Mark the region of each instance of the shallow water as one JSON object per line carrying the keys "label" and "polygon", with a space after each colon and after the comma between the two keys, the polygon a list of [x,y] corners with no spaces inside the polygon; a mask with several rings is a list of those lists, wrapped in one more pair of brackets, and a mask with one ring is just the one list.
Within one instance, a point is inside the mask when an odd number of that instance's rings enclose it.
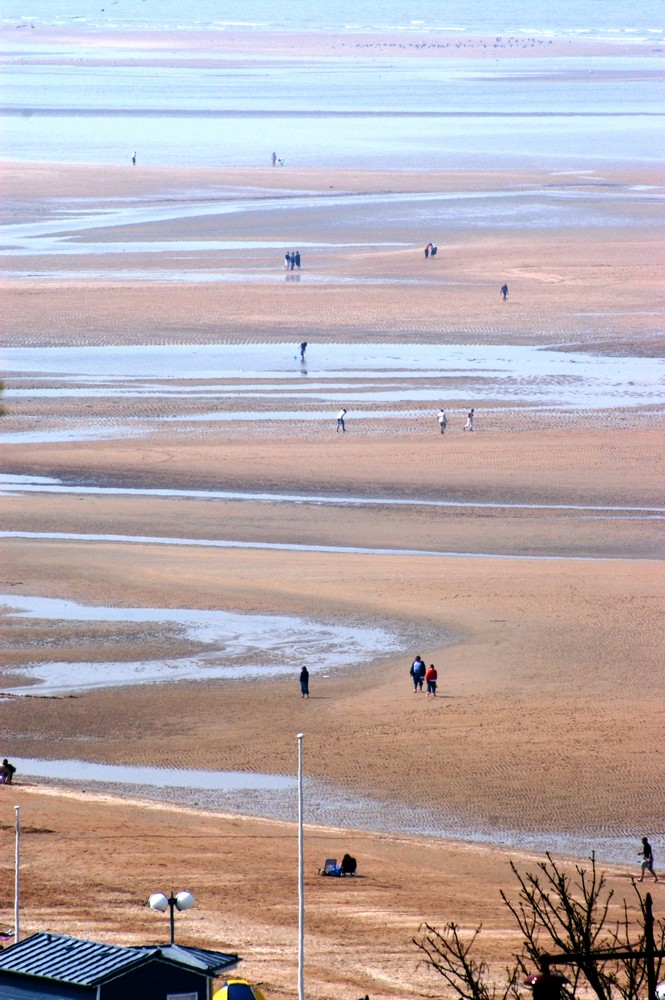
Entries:
{"label": "shallow water", "polygon": [[0,604],[7,618],[27,618],[50,621],[113,623],[126,622],[152,624],[179,637],[210,648],[184,657],[170,659],[108,662],[47,662],[4,670],[30,679],[31,684],[8,688],[15,695],[53,696],[115,686],[220,679],[246,680],[255,671],[261,676],[289,675],[298,672],[302,663],[312,664],[311,672],[315,674],[339,668],[355,661],[367,663],[402,648],[404,643],[395,630],[358,624],[326,623],[294,616],[249,614],[195,609],[139,608],[90,606],[52,598],[0,595]]}
{"label": "shallow water", "polygon": [[[618,59],[618,80],[608,79],[593,61],[572,80],[567,59],[547,58],[547,74],[526,74],[522,60],[484,58],[459,62],[386,58],[383,52],[358,64],[349,58],[364,53],[354,48],[337,58],[276,60],[273,55],[239,67],[232,60],[219,60],[217,66],[184,67],[178,58],[170,65],[141,64],[117,49],[89,53],[65,48],[27,60],[21,42],[11,39],[18,48],[10,73],[0,73],[1,112],[4,155],[14,160],[129,164],[132,151],[138,150],[138,165],[194,167],[268,166],[273,149],[286,159],[286,167],[355,167],[432,168],[463,165],[507,167],[515,163],[516,147],[522,164],[565,168],[616,163],[657,165],[662,114],[657,76],[661,65],[644,57]],[[301,73],[308,75],[306,88],[292,85]]]}
{"label": "shallow water", "polygon": [[[598,861],[634,865],[632,830],[620,831],[613,835],[602,832],[526,831],[498,828],[483,817],[481,807],[473,820],[452,813],[444,808],[437,809],[383,801],[355,793],[332,783],[306,777],[303,781],[304,822],[341,828],[369,830],[441,839],[453,839],[539,852],[551,851],[589,858],[594,851]],[[20,758],[14,761],[18,768],[17,783],[26,778],[37,778],[113,794],[140,796],[151,799],[294,822],[297,818],[297,779],[295,775],[273,775],[260,773],[188,770],[178,768],[99,764],[78,760],[52,760]]]}
{"label": "shallow water", "polygon": [[[385,416],[404,420],[403,410],[382,409],[413,400],[432,422],[438,407],[451,401],[460,405],[461,392],[474,406],[504,404],[536,409],[608,409],[665,405],[665,359],[594,355],[517,345],[329,344],[309,345],[305,366],[294,356],[295,344],[219,344],[202,347],[182,345],[26,348],[6,348],[2,356],[7,378],[6,402],[11,402],[12,375],[37,381],[37,388],[60,389],[65,399],[68,391],[99,386],[100,396],[111,396],[116,388],[124,395],[160,395],[172,399],[172,386],[208,396],[211,404],[242,389],[245,407],[242,413],[222,410],[176,414],[174,419],[199,421],[289,419],[332,420],[332,411],[350,401],[356,404],[356,411],[350,408],[349,421],[366,413],[377,417],[377,403]],[[330,403],[330,411],[304,409],[303,404],[320,404],[323,398]],[[281,406],[265,413],[266,395]],[[182,380],[200,380],[202,385],[182,387]]]}
{"label": "shallow water", "polygon": [[[562,186],[552,173],[552,183],[544,186],[518,185],[509,191],[354,194],[329,193],[325,196],[296,191],[280,197],[258,197],[252,188],[237,196],[227,191],[184,192],[172,197],[165,193],[155,202],[140,197],[91,203],[86,199],[49,199],[39,220],[15,221],[10,217],[0,220],[0,248],[5,254],[5,272],[18,278],[54,280],[104,278],[189,282],[265,283],[424,285],[437,280],[435,268],[414,277],[398,276],[386,279],[331,273],[326,262],[340,251],[395,248],[414,249],[414,232],[428,232],[435,216],[437,233],[467,229],[485,233],[489,218],[493,229],[607,229],[631,223],[636,228],[658,227],[665,198],[662,189],[603,183],[602,178],[577,175],[575,186]],[[176,225],[183,219],[190,220],[192,234],[199,218],[209,227],[212,217],[218,220],[220,235],[215,238],[185,238]],[[303,255],[303,270],[283,270],[284,244],[298,245]],[[366,221],[370,217],[392,234],[390,240],[379,243],[367,239]],[[314,210],[321,212],[323,238],[312,240],[310,230]],[[156,238],[144,238],[146,224]],[[442,261],[448,247],[442,245]],[[447,278],[448,288],[456,283]]]}
{"label": "shallow water", "polygon": [[[415,12],[396,0],[377,3],[291,0],[286,6],[255,0],[248,6],[232,0],[223,6],[204,0],[187,9],[171,0],[158,4],[33,1],[28,11],[19,0],[4,0],[1,13],[9,65],[0,77],[0,115],[5,155],[15,160],[130,164],[135,149],[139,165],[212,166],[269,165],[273,149],[290,165],[419,168],[476,164],[507,167],[515,162],[579,167],[609,163],[658,163],[662,109],[658,57],[663,41],[662,12],[654,0],[546,4],[543,0],[449,1],[422,0]],[[335,51],[324,58],[288,56],[278,51],[252,52],[251,37],[266,31],[322,32],[334,37]],[[241,27],[251,33],[241,55],[221,55],[208,45],[203,52],[151,48],[155,33],[165,28],[178,33],[184,44],[203,31],[211,37]],[[597,57],[577,62],[548,54],[554,38],[572,46],[580,38],[610,39],[631,45],[618,51],[618,58]],[[387,51],[373,49],[371,31],[392,31],[398,36]],[[70,40],[60,43],[41,30],[45,24],[69,28]],[[129,46],[121,35],[128,29],[145,33],[146,45]],[[411,58],[444,54],[447,47],[457,54],[454,59]],[[471,41],[477,34],[489,36],[486,44]],[[121,36],[112,44],[105,30]],[[527,63],[522,54],[539,57]],[[446,39],[431,36],[445,30]]]}
{"label": "shallow water", "polygon": [[41,493],[186,499],[268,503],[284,503],[302,505],[351,507],[355,506],[420,507],[508,510],[541,510],[587,512],[593,516],[602,513],[604,517],[643,515],[650,517],[665,516],[665,507],[580,505],[571,504],[504,503],[437,499],[370,497],[342,495],[318,495],[206,490],[160,489],[84,486],[77,484],[65,484],[54,478],[0,473],[0,495],[16,495],[26,493]]}
{"label": "shallow water", "polygon": [[176,768],[102,764],[80,760],[52,760],[20,758],[15,762],[22,775],[44,777],[81,782],[100,782],[127,785],[146,785],[156,789],[169,787],[214,790],[227,792],[254,790],[271,791],[292,790],[296,785],[296,778],[288,775],[257,774],[252,772],[189,770]]}
{"label": "shallow water", "polygon": [[551,560],[572,561],[610,562],[626,558],[632,561],[634,557],[549,555],[545,553],[535,555],[492,552],[470,552],[401,548],[392,548],[283,543],[175,537],[141,536],[90,533],[11,531],[0,530],[0,538],[22,538],[38,540],[55,540],[89,542],[112,542],[122,544],[165,545],[189,547],[267,550],[272,551],[316,552],[346,555],[405,556],[483,559],[553,561]]}

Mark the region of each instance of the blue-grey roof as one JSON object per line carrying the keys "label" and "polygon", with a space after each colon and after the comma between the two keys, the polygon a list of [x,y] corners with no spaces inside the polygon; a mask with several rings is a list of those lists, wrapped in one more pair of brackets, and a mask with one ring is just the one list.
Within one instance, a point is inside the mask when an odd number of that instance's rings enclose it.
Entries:
{"label": "blue-grey roof", "polygon": [[159,949],[140,947],[122,947],[73,938],[45,932],[40,932],[0,952],[0,969],[83,986],[93,986],[118,973],[144,963]]}
{"label": "blue-grey roof", "polygon": [[81,986],[95,986],[156,958],[211,976],[239,961],[238,956],[201,949],[190,949],[178,945],[166,946],[125,947],[79,939],[45,932],[40,932],[0,952],[0,970]]}
{"label": "blue-grey roof", "polygon": [[180,965],[185,965],[199,971],[203,971],[210,975],[214,975],[235,965],[241,960],[237,954],[230,954],[198,948],[186,947],[175,944],[171,946],[161,946],[159,950],[164,958]]}

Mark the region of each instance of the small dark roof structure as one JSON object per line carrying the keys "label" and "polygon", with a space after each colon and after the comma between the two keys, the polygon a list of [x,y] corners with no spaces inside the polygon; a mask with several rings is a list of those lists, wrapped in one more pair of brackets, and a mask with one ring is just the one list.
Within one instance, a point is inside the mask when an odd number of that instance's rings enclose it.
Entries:
{"label": "small dark roof structure", "polygon": [[237,964],[239,959],[238,955],[184,947],[180,945],[126,947],[89,941],[41,931],[0,952],[0,972],[7,972],[75,985],[93,987],[133,970],[157,958],[179,968],[186,968],[211,977]]}
{"label": "small dark roof structure", "polygon": [[176,944],[168,946],[160,946],[158,950],[163,958],[204,972],[209,975],[216,976],[223,971],[232,968],[241,960],[237,954],[229,954],[200,948],[186,947]]}

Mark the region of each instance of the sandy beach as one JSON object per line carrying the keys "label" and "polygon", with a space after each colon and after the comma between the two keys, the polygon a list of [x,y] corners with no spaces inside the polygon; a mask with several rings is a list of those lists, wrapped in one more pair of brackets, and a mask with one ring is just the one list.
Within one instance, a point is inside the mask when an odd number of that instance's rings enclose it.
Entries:
{"label": "sandy beach", "polygon": [[[0,163],[3,209],[3,407],[0,751],[20,763],[14,788],[0,787],[4,878],[11,883],[14,806],[20,803],[24,828],[22,935],[43,929],[129,944],[166,940],[166,922],[144,905],[151,891],[190,889],[198,905],[177,919],[177,941],[241,954],[241,972],[275,997],[296,996],[297,940],[296,733],[305,733],[306,983],[311,999],[437,997],[442,989],[412,943],[422,922],[483,928],[479,948],[498,976],[520,944],[498,892],[513,885],[510,863],[531,871],[548,850],[570,867],[594,854],[632,916],[639,838],[650,835],[658,861],[664,852],[661,737],[665,712],[663,479],[662,170],[641,162],[559,171],[516,159],[511,166],[425,169],[268,166],[215,168],[14,162]],[[348,33],[342,39],[256,36],[254,50],[316,58],[369,43]],[[414,693],[408,667],[417,652],[439,669],[438,697]],[[320,879],[319,865],[348,851],[360,861],[358,879]],[[311,697],[301,700],[297,676],[304,661],[311,671]],[[285,271],[284,252],[300,248],[303,267]],[[145,767],[166,770],[165,787],[150,786]],[[225,772],[246,776],[234,792],[222,787]],[[206,41],[189,39],[194,63],[205,56]],[[224,52],[242,51],[242,36],[227,35]],[[335,413],[348,406],[346,432],[336,433]],[[477,408],[474,433],[463,431],[469,406]],[[600,54],[591,41],[575,50],[582,59]],[[449,415],[445,436],[435,420],[440,405]],[[0,928],[14,920],[7,893]],[[422,254],[429,239],[439,244],[434,260]],[[371,41],[383,56],[392,38]],[[268,776],[263,792],[250,778]]]}

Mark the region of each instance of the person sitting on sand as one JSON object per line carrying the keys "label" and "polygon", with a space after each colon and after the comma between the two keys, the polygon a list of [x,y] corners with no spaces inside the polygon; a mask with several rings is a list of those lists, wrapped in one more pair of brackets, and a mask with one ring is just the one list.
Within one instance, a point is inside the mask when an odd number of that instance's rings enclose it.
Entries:
{"label": "person sitting on sand", "polygon": [[356,859],[347,853],[343,856],[340,867],[342,875],[355,875],[357,867]]}
{"label": "person sitting on sand", "polygon": [[13,781],[13,776],[16,771],[16,767],[7,760],[5,757],[0,765],[0,783],[7,784],[11,784]]}

